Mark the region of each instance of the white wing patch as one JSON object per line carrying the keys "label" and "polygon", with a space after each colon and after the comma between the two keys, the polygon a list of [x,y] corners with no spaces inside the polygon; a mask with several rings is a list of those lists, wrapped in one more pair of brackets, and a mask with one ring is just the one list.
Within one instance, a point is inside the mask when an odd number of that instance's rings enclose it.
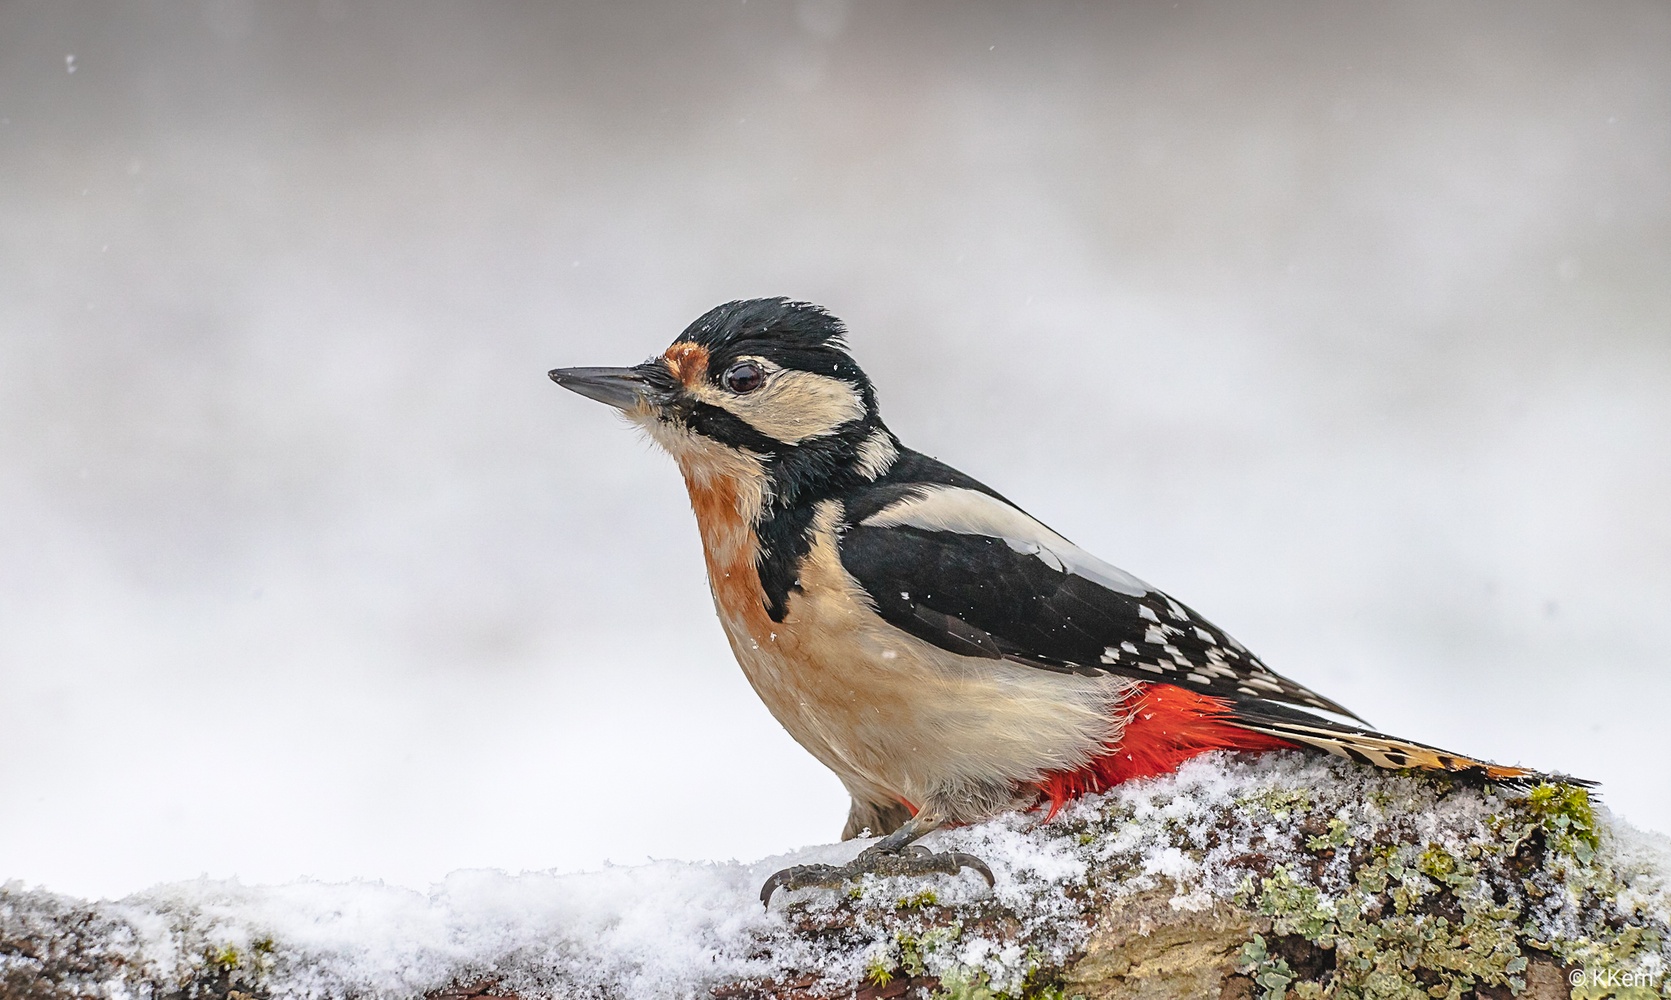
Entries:
{"label": "white wing patch", "polygon": [[1119,593],[1138,598],[1155,590],[1138,578],[1091,555],[1020,510],[983,492],[957,487],[935,485],[922,488],[865,519],[862,524],[875,527],[909,527],[999,538],[1015,551],[1038,558],[1057,571],[1077,575]]}

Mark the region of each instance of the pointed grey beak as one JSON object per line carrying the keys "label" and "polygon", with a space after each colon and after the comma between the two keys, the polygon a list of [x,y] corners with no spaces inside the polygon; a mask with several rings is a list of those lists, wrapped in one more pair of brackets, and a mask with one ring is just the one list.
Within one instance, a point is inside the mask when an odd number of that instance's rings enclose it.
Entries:
{"label": "pointed grey beak", "polygon": [[588,398],[625,410],[632,409],[641,404],[649,404],[649,387],[640,372],[632,368],[600,367],[576,367],[551,370],[548,376],[559,385]]}

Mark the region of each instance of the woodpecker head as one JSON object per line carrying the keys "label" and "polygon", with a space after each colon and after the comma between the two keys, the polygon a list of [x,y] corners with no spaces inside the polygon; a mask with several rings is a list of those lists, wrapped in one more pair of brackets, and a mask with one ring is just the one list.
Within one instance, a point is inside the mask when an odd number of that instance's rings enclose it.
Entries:
{"label": "woodpecker head", "polygon": [[847,353],[842,322],[816,305],[779,298],[730,301],[697,318],[661,355],[631,368],[573,368],[552,370],[549,376],[562,387],[621,409],[679,461],[688,478],[717,467],[751,470],[767,480],[770,503],[781,506],[797,502],[815,490],[849,478],[873,479],[885,472],[897,455],[897,442],[881,423],[871,382]]}

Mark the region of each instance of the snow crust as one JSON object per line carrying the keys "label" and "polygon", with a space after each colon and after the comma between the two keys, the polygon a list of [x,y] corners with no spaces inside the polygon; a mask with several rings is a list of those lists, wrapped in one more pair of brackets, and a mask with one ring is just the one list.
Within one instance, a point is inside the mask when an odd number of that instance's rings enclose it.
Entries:
{"label": "snow crust", "polygon": [[[847,861],[864,843],[819,846],[749,864],[663,862],[577,874],[458,871],[424,893],[372,882],[254,885],[208,880],[167,884],[118,900],[87,903],[10,882],[0,890],[0,940],[33,942],[33,957],[0,947],[0,974],[23,975],[53,956],[74,958],[75,995],[139,999],[219,972],[278,998],[413,997],[488,981],[524,997],[696,997],[725,982],[770,980],[812,969],[834,981],[857,982],[878,960],[897,961],[904,946],[930,975],[981,973],[995,989],[1017,989],[1031,965],[1065,961],[1089,932],[1088,910],[1113,898],[1171,885],[1173,907],[1192,910],[1235,895],[1247,880],[1246,858],[1256,855],[1276,864],[1302,859],[1296,818],[1321,799],[1348,835],[1367,837],[1394,824],[1411,840],[1465,850],[1503,806],[1500,792],[1436,791],[1433,783],[1300,755],[1274,754],[1254,759],[1211,756],[1191,762],[1176,775],[1082,800],[1046,824],[1042,814],[1010,814],[986,823],[930,835],[927,846],[975,853],[989,863],[998,881],[991,891],[976,877],[871,880],[850,893],[812,889],[780,894],[769,912],[760,908],[758,888],[773,871],[790,864]],[[1613,822],[1605,845],[1622,887],[1613,905],[1637,919],[1671,925],[1671,840]],[[982,915],[1005,915],[1003,930]]]}

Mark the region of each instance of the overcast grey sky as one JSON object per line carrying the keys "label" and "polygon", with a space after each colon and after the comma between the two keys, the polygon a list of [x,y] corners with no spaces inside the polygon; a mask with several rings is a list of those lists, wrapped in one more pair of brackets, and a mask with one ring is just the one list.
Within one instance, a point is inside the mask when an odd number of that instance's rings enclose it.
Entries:
{"label": "overcast grey sky", "polygon": [[752,858],[836,836],[846,808],[838,783],[781,732],[742,680],[715,621],[677,472],[603,409],[547,382],[549,367],[641,361],[717,301],[769,293],[814,299],[843,316],[897,434],[997,487],[1073,540],[1200,608],[1274,666],[1393,732],[1464,752],[1599,778],[1611,807],[1643,826],[1671,828],[1671,6],[1641,4],[926,4],[834,0],[644,4],[0,3],[0,875],[77,893],[116,893],[191,876],[378,878],[421,886],[455,867],[575,868],[647,858]]}

